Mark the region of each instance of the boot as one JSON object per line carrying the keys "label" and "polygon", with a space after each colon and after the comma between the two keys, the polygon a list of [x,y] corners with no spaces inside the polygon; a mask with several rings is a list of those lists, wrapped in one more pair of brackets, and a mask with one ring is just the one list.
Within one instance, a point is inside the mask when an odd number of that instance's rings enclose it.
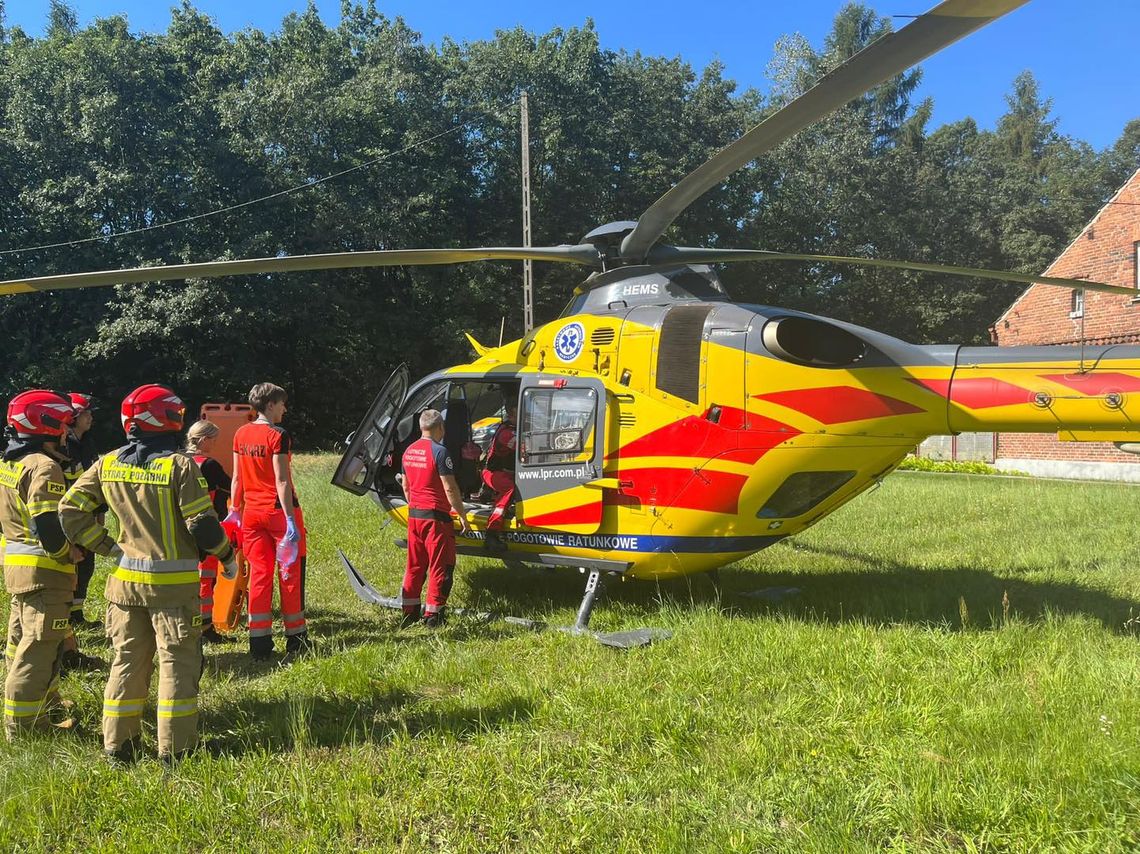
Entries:
{"label": "boot", "polygon": [[249,643],[249,652],[253,661],[268,661],[272,660],[274,651],[273,646],[273,640],[271,636],[263,636],[259,637],[251,637]]}
{"label": "boot", "polygon": [[286,657],[294,659],[312,654],[315,650],[314,644],[308,635],[307,630],[295,635],[287,636],[286,641]]}
{"label": "boot", "polygon": [[66,674],[70,672],[98,672],[106,669],[106,663],[101,659],[86,655],[78,650],[68,650],[63,653],[61,661],[61,674]]}
{"label": "boot", "polygon": [[97,630],[103,628],[103,623],[98,620],[87,620],[84,615],[81,609],[79,610],[72,610],[69,615],[69,622],[71,626],[81,629]]}
{"label": "boot", "polygon": [[425,627],[432,629],[440,628],[445,624],[446,620],[445,608],[441,607],[440,609],[432,613],[425,615],[422,622]]}
{"label": "boot", "polygon": [[201,639],[204,644],[228,644],[234,641],[232,637],[219,633],[213,625],[212,625],[202,631]]}
{"label": "boot", "polygon": [[404,610],[400,625],[400,629],[407,629],[412,627],[421,621],[421,606],[417,605],[413,610]]}
{"label": "boot", "polygon": [[486,551],[492,554],[504,554],[507,550],[507,546],[500,533],[495,530],[485,530],[484,547]]}
{"label": "boot", "polygon": [[117,749],[111,750],[104,750],[104,756],[106,760],[112,767],[123,768],[134,764],[142,756],[142,747],[141,738],[135,738],[127,741]]}

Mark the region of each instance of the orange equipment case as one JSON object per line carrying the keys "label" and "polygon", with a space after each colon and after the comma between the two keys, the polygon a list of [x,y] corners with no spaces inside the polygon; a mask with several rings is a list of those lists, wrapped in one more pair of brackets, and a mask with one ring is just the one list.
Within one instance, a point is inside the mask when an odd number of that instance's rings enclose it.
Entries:
{"label": "orange equipment case", "polygon": [[256,411],[250,404],[220,403],[204,403],[200,410],[199,419],[208,420],[217,425],[220,431],[214,450],[210,455],[221,464],[227,475],[232,476],[232,451],[234,435],[241,426],[256,419],[257,415]]}

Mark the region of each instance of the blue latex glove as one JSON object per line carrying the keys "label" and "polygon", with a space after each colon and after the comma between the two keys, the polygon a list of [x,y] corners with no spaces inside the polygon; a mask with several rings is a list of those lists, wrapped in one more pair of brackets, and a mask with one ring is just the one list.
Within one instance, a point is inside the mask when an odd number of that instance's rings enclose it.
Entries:
{"label": "blue latex glove", "polygon": [[299,539],[299,533],[296,527],[295,520],[291,517],[286,517],[286,527],[285,538],[291,542],[297,542]]}
{"label": "blue latex glove", "polygon": [[241,529],[241,516],[236,509],[231,509],[227,516],[223,521],[226,522],[235,524],[237,528]]}

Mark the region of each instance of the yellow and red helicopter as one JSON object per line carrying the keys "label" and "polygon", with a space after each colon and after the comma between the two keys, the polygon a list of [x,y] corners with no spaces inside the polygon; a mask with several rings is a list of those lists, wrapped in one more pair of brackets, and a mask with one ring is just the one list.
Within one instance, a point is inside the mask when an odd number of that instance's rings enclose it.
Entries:
{"label": "yellow and red helicopter", "polygon": [[[1013,347],[919,346],[858,326],[787,309],[734,303],[724,291],[712,264],[799,260],[893,267],[1134,295],[1131,289],[1094,282],[891,260],[663,245],[659,238],[683,209],[730,174],[809,124],[1028,0],[945,0],[901,29],[877,40],[678,182],[634,222],[616,222],[594,229],[575,246],[376,251],[213,262],[0,281],[0,294],[211,276],[356,267],[529,259],[581,264],[593,268],[560,317],[501,347],[474,345],[478,358],[410,384],[408,370],[401,365],[380,392],[349,444],[332,482],[358,495],[370,495],[389,515],[406,524],[407,508],[395,479],[403,447],[418,437],[417,414],[430,407],[445,412],[446,442],[456,450],[471,439],[473,425],[501,416],[505,397],[518,402],[515,512],[503,535],[507,558],[590,572],[576,628],[586,632],[599,582],[606,574],[652,580],[715,569],[802,531],[879,481],[927,436],[967,431],[1046,432],[1074,441],[1136,441],[1140,416],[1140,347]],[[460,553],[487,555],[482,540],[490,504],[471,505],[474,536],[460,541]],[[396,604],[377,593],[344,557],[356,594],[380,606]],[[645,630],[601,637],[618,646],[646,642],[656,635]]]}

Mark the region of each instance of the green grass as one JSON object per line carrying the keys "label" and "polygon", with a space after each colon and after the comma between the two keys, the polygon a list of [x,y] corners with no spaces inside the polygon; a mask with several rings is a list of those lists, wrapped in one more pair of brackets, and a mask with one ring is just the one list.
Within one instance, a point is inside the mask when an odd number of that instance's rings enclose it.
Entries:
{"label": "green grass", "polygon": [[[298,459],[299,484],[311,538],[308,609],[320,656],[287,668],[251,667],[238,649],[210,648],[203,688],[203,732],[220,740],[226,756],[197,755],[170,772],[151,759],[126,772],[103,766],[98,741],[101,677],[68,677],[63,687],[82,710],[87,731],[77,737],[0,746],[0,850],[443,851],[1123,851],[1140,849],[1140,557],[1134,518],[1140,488],[900,473],[807,533],[720,572],[719,593],[707,576],[663,584],[614,584],[594,615],[596,629],[667,626],[674,639],[625,654],[564,634],[457,621],[441,632],[398,631],[395,615],[369,608],[351,596],[334,551],[341,545],[382,591],[396,592],[404,561],[372,505],[327,486],[333,457]],[[453,603],[572,623],[583,579],[575,573],[505,568],[493,561],[462,561]],[[799,587],[799,594],[775,603],[742,594],[764,587]]]}

